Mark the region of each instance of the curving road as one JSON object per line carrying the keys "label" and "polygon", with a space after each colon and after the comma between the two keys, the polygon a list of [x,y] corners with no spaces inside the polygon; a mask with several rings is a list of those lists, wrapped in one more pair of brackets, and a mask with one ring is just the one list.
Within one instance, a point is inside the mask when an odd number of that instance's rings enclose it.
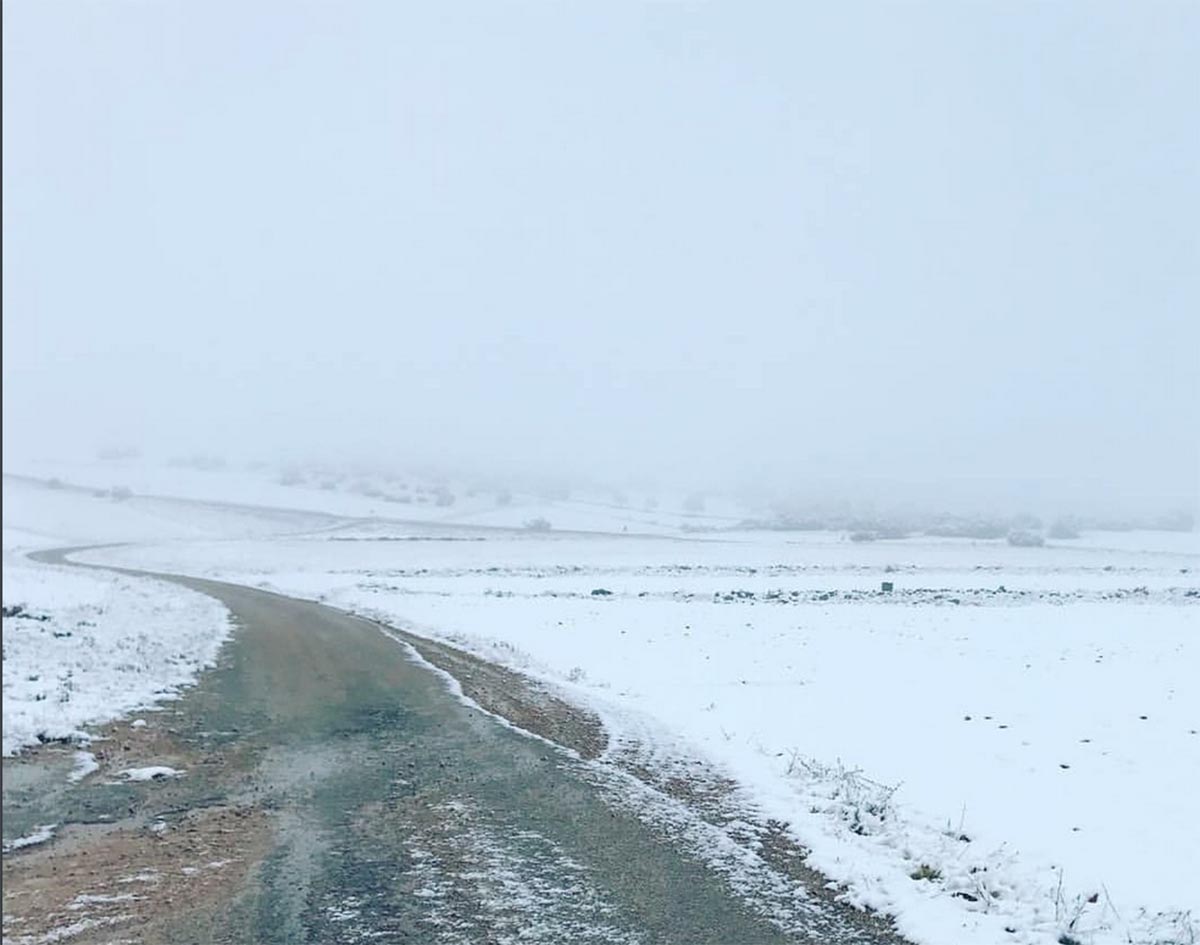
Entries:
{"label": "curving road", "polygon": [[[140,754],[175,758],[188,775],[162,783],[117,784],[103,771],[67,788],[47,760],[5,762],[4,837],[17,836],[37,823],[76,824],[53,843],[5,856],[5,941],[24,929],[55,932],[52,896],[80,895],[63,877],[74,869],[87,876],[96,906],[100,924],[77,931],[70,941],[273,942],[464,942],[901,943],[887,923],[838,903],[791,850],[772,857],[761,832],[721,862],[705,854],[694,838],[712,836],[714,847],[738,842],[699,801],[682,815],[648,775],[634,775],[607,757],[596,721],[531,688],[523,693],[519,677],[437,644],[412,638],[326,607],[249,588],[193,578],[152,575],[213,596],[233,612],[237,628],[216,666],[166,712],[148,715],[151,730],[114,726],[101,761],[109,767]],[[158,894],[121,898],[147,856],[163,863],[144,875],[202,877],[206,863],[225,880],[183,887],[158,884]],[[451,671],[480,702],[572,749],[525,734],[460,701],[426,659]],[[67,551],[38,554],[44,562],[63,563]],[[729,869],[730,860],[749,864],[742,873]],[[671,818],[646,814],[653,809],[675,811]]]}

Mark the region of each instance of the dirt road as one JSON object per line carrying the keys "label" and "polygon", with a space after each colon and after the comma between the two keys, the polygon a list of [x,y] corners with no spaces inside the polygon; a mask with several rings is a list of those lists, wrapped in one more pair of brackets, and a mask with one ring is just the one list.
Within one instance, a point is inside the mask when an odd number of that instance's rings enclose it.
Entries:
{"label": "dirt road", "polygon": [[[610,749],[600,722],[512,673],[445,646],[398,633],[320,605],[237,586],[186,578],[168,578],[220,599],[236,617],[237,629],[215,668],[164,711],[143,714],[146,724],[115,723],[91,747],[102,768],[75,784],[67,781],[73,749],[53,746],[4,764],[4,835],[6,842],[44,824],[58,824],[53,842],[8,853],[4,859],[4,941],[235,943],[258,942],[736,942],[899,943],[885,922],[837,903],[777,825],[738,818],[722,808],[719,780],[664,778]],[[479,704],[544,737],[526,735],[458,699],[430,662],[453,675]],[[151,765],[168,766],[182,775],[129,783],[118,772]]]}

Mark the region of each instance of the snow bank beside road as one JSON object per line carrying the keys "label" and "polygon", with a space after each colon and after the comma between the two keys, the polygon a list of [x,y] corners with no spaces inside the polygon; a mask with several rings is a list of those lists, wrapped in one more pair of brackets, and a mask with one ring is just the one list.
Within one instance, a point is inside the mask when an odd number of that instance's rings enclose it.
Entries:
{"label": "snow bank beside road", "polygon": [[52,740],[86,741],[83,726],[99,724],[173,696],[212,663],[231,626],[226,608],[207,596],[156,581],[33,563],[11,547],[6,533],[3,567],[3,756],[10,756],[26,746]]}

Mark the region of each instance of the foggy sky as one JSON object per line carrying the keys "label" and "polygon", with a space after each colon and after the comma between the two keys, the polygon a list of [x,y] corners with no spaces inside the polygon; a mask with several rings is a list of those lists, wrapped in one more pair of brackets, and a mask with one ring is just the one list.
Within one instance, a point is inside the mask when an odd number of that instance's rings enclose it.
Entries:
{"label": "foggy sky", "polygon": [[1003,497],[1045,491],[1116,503],[1134,499],[1195,502],[1200,470],[1200,6],[1192,2],[928,3],[219,3],[23,1],[4,3],[4,236],[3,406],[4,456],[85,453],[114,442],[152,450],[441,462],[482,469],[720,485],[877,482]]}

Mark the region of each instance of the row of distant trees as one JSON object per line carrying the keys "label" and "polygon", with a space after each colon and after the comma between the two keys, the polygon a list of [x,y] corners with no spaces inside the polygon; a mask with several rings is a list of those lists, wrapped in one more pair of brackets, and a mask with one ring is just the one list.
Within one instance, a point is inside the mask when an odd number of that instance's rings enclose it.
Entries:
{"label": "row of distant trees", "polygon": [[1194,516],[1185,510],[1151,519],[1114,520],[1079,516],[1062,516],[1048,522],[1031,515],[986,518],[943,516],[924,518],[913,516],[902,519],[879,518],[873,519],[832,514],[797,515],[782,513],[769,520],[745,520],[736,528],[788,531],[842,531],[855,541],[867,541],[902,538],[920,534],[932,536],[986,540],[1007,539],[1012,545],[1023,546],[1042,544],[1045,540],[1064,541],[1078,539],[1085,530],[1123,531],[1141,529],[1189,532],[1195,529]]}

